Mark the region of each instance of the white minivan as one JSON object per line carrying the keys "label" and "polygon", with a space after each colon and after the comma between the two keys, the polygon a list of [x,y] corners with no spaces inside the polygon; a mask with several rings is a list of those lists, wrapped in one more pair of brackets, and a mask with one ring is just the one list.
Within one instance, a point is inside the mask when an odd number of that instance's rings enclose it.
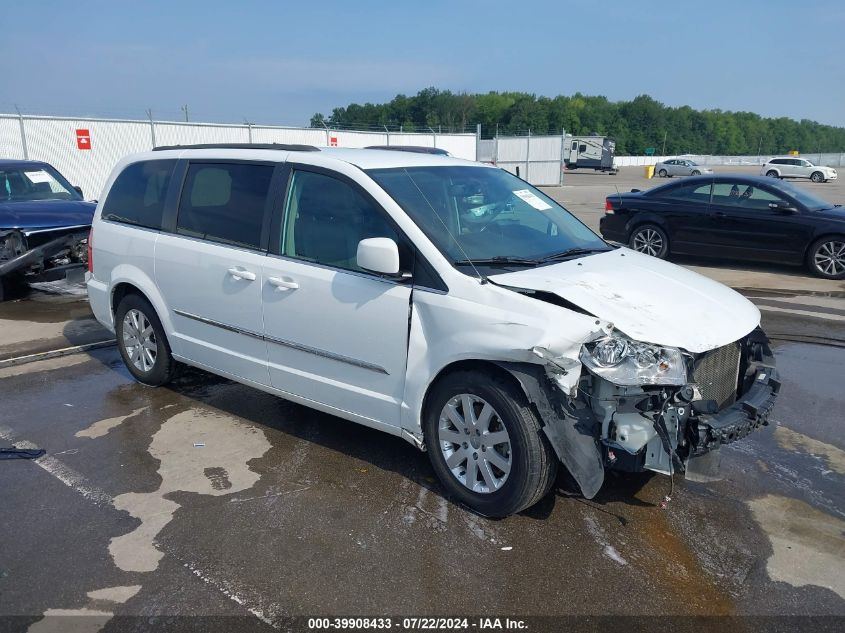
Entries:
{"label": "white minivan", "polygon": [[767,420],[780,384],[756,306],[732,290],[678,266],[606,243],[554,200],[506,171],[477,163],[431,154],[276,145],[216,145],[164,148],[122,159],[109,179],[93,220],[88,281],[89,302],[98,320],[114,331],[127,369],[139,382],[155,386],[169,382],[182,362],[308,406],[401,437],[428,453],[434,470],[450,496],[487,516],[507,516],[535,503],[548,492],[562,463],[589,499],[600,490],[606,470],[682,472],[691,458],[743,437]]}

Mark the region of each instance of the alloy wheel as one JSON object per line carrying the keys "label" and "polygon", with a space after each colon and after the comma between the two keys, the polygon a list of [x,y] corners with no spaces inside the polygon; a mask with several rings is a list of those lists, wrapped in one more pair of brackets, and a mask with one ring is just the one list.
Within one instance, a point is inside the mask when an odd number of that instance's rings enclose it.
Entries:
{"label": "alloy wheel", "polygon": [[842,274],[845,270],[845,241],[833,240],[823,243],[817,248],[814,257],[814,263],[817,269],[826,276],[834,276]]}
{"label": "alloy wheel", "polygon": [[653,256],[657,256],[663,249],[663,237],[654,229],[647,228],[637,232],[634,237],[633,244],[634,250]]}
{"label": "alloy wheel", "polygon": [[812,183],[813,182],[818,183],[823,181],[824,179],[824,175],[819,172],[814,172],[811,176]]}
{"label": "alloy wheel", "polygon": [[449,470],[460,483],[473,492],[487,494],[500,490],[510,474],[512,466],[512,454],[510,436],[499,415],[489,403],[476,395],[463,393],[455,396],[448,401],[441,411],[438,428],[438,444]]}
{"label": "alloy wheel", "polygon": [[122,342],[127,356],[135,368],[145,373],[151,371],[156,361],[158,350],[155,333],[151,322],[140,310],[133,308],[127,312],[123,320]]}

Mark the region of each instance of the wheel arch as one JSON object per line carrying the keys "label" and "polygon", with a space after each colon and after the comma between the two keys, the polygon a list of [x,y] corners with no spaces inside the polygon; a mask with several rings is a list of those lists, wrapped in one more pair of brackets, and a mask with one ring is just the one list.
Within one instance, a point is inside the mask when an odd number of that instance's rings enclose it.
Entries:
{"label": "wheel arch", "polygon": [[133,293],[138,294],[150,303],[163,327],[168,338],[172,340],[173,325],[165,302],[154,282],[146,274],[134,267],[126,266],[118,266],[113,270],[109,301],[109,305],[113,320],[120,301],[128,294]]}
{"label": "wheel arch", "polygon": [[804,261],[806,262],[809,257],[811,248],[819,241],[830,238],[840,238],[845,240],[845,230],[824,230],[813,236],[812,237],[804,249]]}

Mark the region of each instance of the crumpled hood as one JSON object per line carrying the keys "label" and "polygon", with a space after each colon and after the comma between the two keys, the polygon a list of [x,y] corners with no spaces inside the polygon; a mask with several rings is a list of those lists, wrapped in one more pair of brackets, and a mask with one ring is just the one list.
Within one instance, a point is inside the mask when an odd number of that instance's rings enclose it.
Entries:
{"label": "crumpled hood", "polygon": [[8,202],[0,201],[0,229],[17,228],[28,230],[69,226],[88,225],[92,223],[96,204],[82,201],[66,200],[40,200],[36,201]]}
{"label": "crumpled hood", "polygon": [[700,353],[736,341],[754,330],[760,324],[760,313],[757,307],[737,292],[715,281],[676,265],[623,248],[538,268],[490,276],[490,281],[500,285],[553,293],[599,318],[612,322],[617,329],[636,340],[681,348],[693,353]]}

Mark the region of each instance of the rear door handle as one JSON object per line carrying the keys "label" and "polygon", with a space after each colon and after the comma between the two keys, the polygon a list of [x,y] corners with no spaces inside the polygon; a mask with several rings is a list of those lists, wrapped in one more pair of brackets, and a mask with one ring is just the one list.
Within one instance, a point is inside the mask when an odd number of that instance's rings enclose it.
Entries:
{"label": "rear door handle", "polygon": [[270,277],[268,279],[268,283],[275,287],[279,290],[291,290],[299,288],[299,284],[291,279],[288,278]]}
{"label": "rear door handle", "polygon": [[233,267],[228,269],[228,273],[234,278],[239,279],[250,281],[254,281],[256,278],[256,274],[240,267]]}

